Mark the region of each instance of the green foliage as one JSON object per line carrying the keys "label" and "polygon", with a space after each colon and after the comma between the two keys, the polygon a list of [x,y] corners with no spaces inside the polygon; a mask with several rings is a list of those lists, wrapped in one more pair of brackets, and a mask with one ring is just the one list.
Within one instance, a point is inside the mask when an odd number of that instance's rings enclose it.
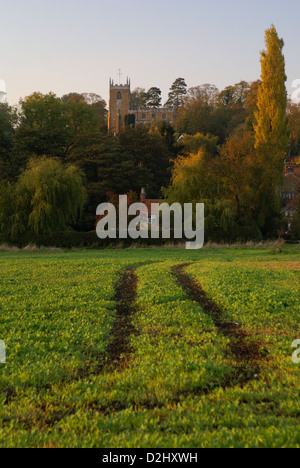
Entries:
{"label": "green foliage", "polygon": [[283,40],[279,39],[276,29],[273,25],[266,33],[266,50],[261,53],[262,82],[258,89],[257,100],[257,112],[255,113],[256,123],[254,124],[256,157],[256,186],[255,215],[264,235],[275,235],[280,227],[281,221],[279,194],[279,187],[283,180],[284,162],[287,154],[289,138],[287,127],[286,109],[287,105],[287,93],[285,85],[286,78],[285,71],[285,60],[282,51],[284,44]]}
{"label": "green foliage", "polygon": [[[1,339],[5,339],[7,347],[7,365],[0,367],[0,394],[1,408],[0,447],[78,447],[137,448],[260,447],[299,447],[297,420],[299,416],[299,367],[291,362],[292,344],[299,326],[299,247],[288,247],[278,257],[268,253],[267,249],[205,249],[201,251],[174,249],[57,253],[0,253],[1,262],[0,279]],[[238,366],[244,366],[230,353],[228,339],[219,333],[212,320],[195,301],[190,300],[169,272],[174,264],[190,262],[187,272],[203,286],[204,290],[224,312],[224,320],[240,324],[250,341],[257,340],[263,353],[259,371],[251,381],[224,387],[223,382],[233,380]],[[138,333],[130,335],[131,356],[119,369],[104,366],[116,314],[114,286],[122,269],[137,265],[138,285],[136,314],[131,318]]]}
{"label": "green foliage", "polygon": [[124,121],[125,127],[132,126],[133,128],[135,127],[135,123],[136,119],[134,114],[129,114],[125,116]]}
{"label": "green foliage", "polygon": [[172,174],[171,184],[168,188],[164,189],[164,194],[170,203],[178,202],[182,204],[196,201],[200,201],[209,197],[213,193],[214,185],[213,176],[208,173],[208,165],[205,152],[201,150],[196,154],[192,154],[188,156],[182,156],[177,158],[174,164],[174,168]]}
{"label": "green foliage", "polygon": [[161,105],[161,91],[160,89],[156,87],[153,87],[148,90],[147,94],[146,107],[153,108],[159,108]]}
{"label": "green foliage", "polygon": [[223,144],[228,136],[236,130],[239,126],[244,125],[248,115],[246,107],[246,99],[249,89],[249,83],[245,82],[241,82],[233,86],[228,87],[220,93],[214,85],[204,85],[188,89],[188,94],[184,101],[184,104],[178,111],[176,122],[176,127],[179,132],[194,135],[198,133],[206,134],[210,134],[219,138],[219,143]]}
{"label": "green foliage", "polygon": [[169,92],[168,99],[166,103],[166,106],[174,107],[178,108],[179,106],[183,105],[184,101],[183,97],[187,94],[187,86],[184,79],[182,78],[177,78],[172,85]]}
{"label": "green foliage", "polygon": [[238,236],[235,231],[236,225],[236,213],[233,203],[228,199],[224,198],[222,199],[217,196],[218,190],[215,176],[211,169],[210,161],[205,152],[201,149],[198,153],[180,157],[175,161],[174,168],[172,175],[171,185],[163,190],[164,195],[170,204],[177,202],[181,203],[179,204],[200,202],[205,204],[205,233],[206,239],[217,241],[225,241],[232,240]]}
{"label": "green foliage", "polygon": [[11,158],[11,153],[13,148],[14,140],[14,127],[17,121],[17,117],[15,111],[10,107],[6,104],[0,103],[0,181],[2,181],[10,179],[12,175]]}
{"label": "green foliage", "polygon": [[254,127],[256,140],[256,148],[263,158],[267,157],[271,159],[277,181],[279,176],[283,171],[283,162],[287,152],[289,137],[287,129],[286,106],[287,108],[287,93],[285,85],[286,80],[285,67],[285,60],[282,51],[284,44],[283,40],[279,38],[276,30],[273,25],[266,33],[266,50],[261,53],[261,62],[262,72],[261,76],[262,82],[258,90],[257,106],[258,110],[255,115],[257,123]]}
{"label": "green foliage", "polygon": [[161,187],[168,184],[170,179],[170,158],[174,157],[173,136],[167,128],[163,129],[160,133],[157,129],[152,129],[146,126],[139,126],[134,129],[130,128],[125,129],[121,134],[119,139],[119,143],[122,150],[133,158],[135,170],[135,182],[126,191],[130,189],[140,192],[141,187],[146,187],[148,198],[159,198]]}
{"label": "green foliage", "polygon": [[183,145],[183,150],[184,154],[198,153],[203,148],[205,152],[212,157],[216,156],[218,142],[219,138],[209,134],[208,135],[204,135],[200,133],[195,134],[197,135],[184,135],[184,137],[181,141]]}
{"label": "green foliage", "polygon": [[[3,202],[1,204],[1,214],[2,228],[9,238],[16,241],[24,232],[29,231],[34,242],[34,237],[40,234],[50,236],[55,233],[65,229],[72,224],[74,224],[86,201],[86,190],[84,186],[84,174],[76,167],[71,165],[65,166],[57,159],[44,157],[38,160],[32,158],[28,164],[27,169],[23,172],[14,186],[9,186],[4,192]],[[11,202],[9,206],[7,199]]]}
{"label": "green foliage", "polygon": [[290,155],[296,157],[300,155],[300,104],[293,103],[289,102],[288,105],[287,112],[288,122],[288,126],[290,133]]}
{"label": "green foliage", "polygon": [[[18,126],[15,133],[15,141],[14,158],[20,161],[24,168],[26,163],[33,155],[40,156],[46,155],[50,157],[58,157],[64,160],[71,155],[77,145],[78,139],[100,132],[101,125],[104,126],[104,117],[99,115],[98,101],[90,105],[86,103],[83,96],[75,93],[72,93],[60,99],[51,93],[44,95],[40,93],[35,93],[20,102],[21,106]],[[104,106],[101,102],[99,106]]]}
{"label": "green foliage", "polygon": [[20,123],[16,130],[16,151],[25,154],[28,160],[33,155],[41,156],[45,155],[64,158],[68,147],[73,137],[73,133],[67,113],[66,105],[52,93],[45,95],[39,93],[35,93],[24,100],[20,101],[21,110],[20,111]]}
{"label": "green foliage", "polygon": [[135,88],[131,93],[131,108],[132,110],[136,110],[141,108],[145,108],[147,104],[147,93],[145,89],[143,88]]}
{"label": "green foliage", "polygon": [[[28,209],[31,191],[23,184],[16,193],[15,182],[31,157],[59,158],[67,166],[70,162],[80,167],[86,177],[88,197],[82,218],[76,220],[75,229],[84,232],[93,230],[95,221],[95,210],[98,204],[106,200],[106,192],[123,193],[133,190],[138,193],[144,185],[148,198],[161,198],[162,186],[169,200],[184,202],[207,201],[209,213],[206,218],[212,238],[218,238],[223,233],[224,238],[276,237],[281,226],[279,191],[283,174],[283,161],[287,153],[289,136],[286,116],[285,61],[282,53],[283,43],[273,25],[266,33],[266,48],[261,57],[262,79],[251,83],[241,81],[220,91],[213,85],[205,84],[188,89],[183,77],[176,79],[171,87],[167,104],[177,107],[176,129],[164,121],[153,121],[151,125],[135,129],[134,115],[125,116],[125,131],[118,137],[107,136],[107,113],[105,100],[93,93],[68,93],[60,99],[54,94],[35,93],[20,101],[19,113],[5,105],[0,105],[0,218],[3,235],[16,239],[21,232],[40,233],[48,215],[50,230],[54,229],[53,214],[49,215],[47,201],[42,208],[32,210]],[[131,109],[161,107],[161,90],[155,86],[146,91],[137,87],[131,94]],[[291,155],[297,155],[300,141],[299,106],[288,104]],[[186,138],[177,141],[182,132]],[[255,152],[253,148],[253,135],[255,135]],[[36,219],[43,218],[41,223]]]}
{"label": "green foliage", "polygon": [[300,196],[298,196],[298,199],[297,210],[293,218],[291,225],[293,235],[293,239],[298,240],[300,239]]}
{"label": "green foliage", "polygon": [[[62,102],[67,104],[76,103],[81,105],[76,107],[77,109],[81,108],[81,112],[85,111],[86,116],[90,119],[86,119],[86,123],[92,125],[95,132],[98,126],[98,128],[105,132],[107,131],[107,117],[106,102],[99,95],[92,93],[85,93],[81,94],[75,93],[69,93],[61,98]],[[81,132],[83,126],[81,122]]]}

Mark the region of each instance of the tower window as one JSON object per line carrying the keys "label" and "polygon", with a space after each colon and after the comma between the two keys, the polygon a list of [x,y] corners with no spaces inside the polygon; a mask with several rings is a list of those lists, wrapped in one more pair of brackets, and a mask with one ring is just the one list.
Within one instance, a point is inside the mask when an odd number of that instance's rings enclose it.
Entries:
{"label": "tower window", "polygon": [[118,92],[117,96],[117,100],[122,100],[122,96],[121,92]]}

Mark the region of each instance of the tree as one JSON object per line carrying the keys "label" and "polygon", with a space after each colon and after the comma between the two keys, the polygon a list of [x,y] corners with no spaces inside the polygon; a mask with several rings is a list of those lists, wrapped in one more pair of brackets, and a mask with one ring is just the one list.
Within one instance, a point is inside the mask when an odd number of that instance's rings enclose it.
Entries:
{"label": "tree", "polygon": [[213,108],[215,107],[216,103],[217,96],[219,95],[219,91],[217,87],[215,85],[209,84],[201,84],[203,85],[196,86],[188,89],[187,95],[186,96],[184,100],[186,102],[193,100],[201,101],[202,102],[204,106],[209,106]]}
{"label": "tree", "polygon": [[92,109],[96,116],[99,127],[102,132],[106,134],[107,132],[107,126],[108,128],[107,119],[108,115],[107,106],[105,101],[101,99],[99,101],[91,103],[90,105]]}
{"label": "tree", "polygon": [[106,102],[98,95],[94,93],[83,93],[81,94],[73,92],[65,95],[61,97],[62,102],[66,104],[76,103],[79,104],[79,102],[82,106],[87,105],[92,110],[96,117],[98,125],[101,130],[106,133],[107,129],[107,115],[108,113],[106,107]]}
{"label": "tree", "polygon": [[170,186],[164,190],[164,194],[170,203],[178,202],[182,204],[195,201],[199,202],[210,197],[214,191],[214,178],[209,169],[205,152],[202,148],[198,153],[185,156],[180,156],[176,159],[172,173],[171,182]]}
{"label": "tree", "polygon": [[292,220],[291,228],[293,233],[293,237],[295,240],[299,240],[300,238],[300,196],[298,196],[297,210]]}
{"label": "tree", "polygon": [[201,202],[205,203],[205,237],[214,240],[222,241],[230,239],[233,230],[235,226],[235,214],[231,200],[219,198],[216,178],[212,170],[211,162],[202,148],[198,153],[176,158],[175,162],[170,186],[162,191],[170,204],[176,202],[181,204]]}
{"label": "tree", "polygon": [[217,100],[219,103],[225,106],[232,106],[237,104],[244,105],[246,101],[249,90],[249,82],[242,81],[232,86],[226,87],[223,91],[219,93]]}
{"label": "tree", "polygon": [[162,101],[161,95],[161,91],[160,89],[156,87],[153,87],[148,90],[147,94],[146,107],[153,108],[159,108],[161,105],[161,99]]}
{"label": "tree", "polygon": [[[40,159],[31,159],[15,185],[9,187],[2,194],[0,205],[0,215],[1,227],[6,233],[10,240],[20,240],[20,236],[26,232],[31,233],[31,241],[40,235],[49,236],[67,229],[70,225],[75,223],[77,217],[81,212],[86,200],[86,190],[84,186],[85,175],[79,168],[73,165],[64,165],[57,159],[44,157]],[[10,203],[6,203],[9,197]]]}
{"label": "tree", "polygon": [[257,105],[258,93],[259,88],[261,84],[261,80],[256,80],[250,84],[250,87],[248,91],[245,103],[246,112],[247,112],[246,124],[246,128],[251,131],[254,131],[255,117],[256,112],[257,113],[258,109]]}
{"label": "tree", "polygon": [[46,155],[56,157],[64,158],[67,150],[73,138],[73,130],[71,126],[66,106],[55,94],[51,93],[44,95],[40,93],[35,93],[25,99],[20,101],[20,108],[19,124],[15,132],[16,150],[17,156],[22,162],[24,168],[28,159],[35,155],[40,156]]}
{"label": "tree", "polygon": [[13,176],[13,169],[11,165],[11,161],[10,157],[14,142],[14,126],[16,123],[16,114],[14,110],[6,104],[0,104],[0,180],[4,180]]}
{"label": "tree", "polygon": [[36,93],[21,101],[21,107],[18,126],[15,133],[15,142],[14,159],[19,162],[19,167],[25,167],[28,160],[33,156],[38,156],[58,157],[63,160],[67,158],[77,145],[77,141],[85,135],[87,138],[91,133],[100,133],[100,128],[99,119],[93,106],[86,103],[82,95],[74,93],[67,95],[60,99],[51,93],[44,95],[40,93]]}
{"label": "tree", "polygon": [[257,98],[257,111],[255,115],[256,123],[254,123],[256,158],[255,168],[256,172],[256,196],[254,200],[257,220],[264,236],[273,237],[277,235],[281,222],[279,188],[282,182],[284,170],[284,161],[287,155],[289,139],[286,111],[287,105],[287,93],[285,85],[286,78],[285,69],[285,61],[282,51],[284,44],[283,40],[279,38],[276,30],[273,26],[265,32],[266,50],[261,53],[261,78],[262,82],[258,89]]}
{"label": "tree", "polygon": [[[214,111],[213,105],[209,103],[206,99],[203,99],[203,94],[194,92],[193,94],[189,94],[185,100],[184,105],[178,109],[177,113],[176,122],[176,126],[177,130],[181,133],[186,133],[192,135],[199,133],[206,134],[211,132],[212,115]],[[195,92],[197,88],[193,88]]]}
{"label": "tree", "polygon": [[244,127],[247,117],[246,103],[250,88],[250,83],[242,81],[234,85],[226,87],[223,91],[220,92],[217,98],[217,107],[216,112],[220,112],[224,117],[226,137],[228,137],[239,127]]}
{"label": "tree", "polygon": [[171,159],[175,159],[182,150],[183,146],[181,142],[178,142],[178,136],[176,136],[174,127],[168,122],[167,123],[165,120],[155,121],[155,127],[154,127],[160,134],[163,138]]}
{"label": "tree", "polygon": [[146,187],[149,197],[160,198],[161,187],[169,185],[170,175],[170,159],[175,156],[173,152],[174,146],[173,135],[170,134],[170,129],[162,127],[161,132],[157,129],[152,129],[146,126],[138,126],[135,128],[128,127],[120,134],[119,141],[120,146],[123,152],[133,157],[135,169],[135,182],[129,187],[138,192],[140,192],[141,187]]}
{"label": "tree", "polygon": [[71,155],[79,141],[84,137],[88,138],[91,135],[96,134],[100,132],[100,128],[99,121],[95,112],[92,105],[88,105],[85,101],[77,101],[70,99],[65,105],[64,113],[65,111],[69,121],[69,143],[65,150],[65,158],[72,158]]}
{"label": "tree", "polygon": [[288,125],[290,132],[290,154],[293,158],[300,155],[300,104],[293,103],[289,102],[287,110],[288,121]]}
{"label": "tree", "polygon": [[135,88],[131,93],[131,108],[132,110],[136,110],[141,108],[145,108],[146,107],[147,99],[147,94],[145,89],[143,88]]}
{"label": "tree", "polygon": [[218,181],[220,191],[223,198],[231,200],[235,209],[237,225],[244,226],[248,226],[255,225],[255,221],[253,218],[252,208],[253,192],[253,174],[254,152],[254,137],[252,132],[243,130],[234,132],[228,139],[220,150],[220,154],[215,160],[213,166],[214,173]]}
{"label": "tree", "polygon": [[179,106],[183,105],[184,101],[183,97],[187,94],[187,86],[184,79],[182,78],[177,78],[172,85],[168,96],[168,101],[166,102],[166,106],[174,107],[178,108]]}
{"label": "tree", "polygon": [[71,93],[66,94],[61,97],[61,101],[64,103],[71,102],[69,101],[76,102],[83,102],[84,100],[84,98],[82,94],[74,92],[69,92]]}
{"label": "tree", "polygon": [[286,110],[287,106],[287,93],[285,83],[287,78],[285,72],[285,60],[282,51],[284,44],[283,40],[279,38],[276,30],[273,25],[265,34],[266,46],[266,50],[261,53],[261,66],[262,70],[261,77],[262,83],[258,90],[257,101],[258,110],[255,114],[256,122],[254,126],[255,136],[255,147],[258,153],[265,163],[271,161],[273,171],[277,182],[283,172],[283,165],[287,152],[289,140],[289,136],[287,128]]}
{"label": "tree", "polygon": [[183,106],[178,109],[176,123],[177,130],[182,133],[187,133],[191,135],[202,133],[203,135],[210,134],[219,138],[219,143],[223,144],[228,137],[240,126],[244,125],[247,115],[245,104],[249,84],[245,82],[240,82],[233,86],[228,87],[220,93],[217,88],[213,85],[206,84],[189,89],[186,97]]}
{"label": "tree", "polygon": [[77,224],[76,228],[86,231],[91,230],[95,221],[95,211],[97,206],[101,203],[106,201],[106,192],[111,191],[118,193],[122,193],[127,192],[138,183],[139,179],[137,175],[139,169],[134,159],[133,155],[120,146],[119,139],[111,135],[105,135],[100,132],[97,134],[84,135],[77,140],[76,145],[69,154],[67,158],[68,162],[75,164],[83,170],[86,176],[87,182],[88,200],[82,217]]}
{"label": "tree", "polygon": [[205,151],[210,157],[214,157],[217,153],[218,137],[213,136],[209,134],[205,135],[201,134],[200,132],[195,135],[186,135],[181,141],[183,146],[182,153],[187,155],[192,154],[198,153],[201,148],[205,150]]}

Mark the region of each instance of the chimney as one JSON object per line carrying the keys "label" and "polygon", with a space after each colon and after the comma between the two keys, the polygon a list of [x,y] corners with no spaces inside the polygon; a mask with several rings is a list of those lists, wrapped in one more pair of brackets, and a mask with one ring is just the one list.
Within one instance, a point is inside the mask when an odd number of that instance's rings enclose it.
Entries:
{"label": "chimney", "polygon": [[145,203],[146,199],[146,192],[145,188],[142,188],[140,197],[140,201],[141,203]]}

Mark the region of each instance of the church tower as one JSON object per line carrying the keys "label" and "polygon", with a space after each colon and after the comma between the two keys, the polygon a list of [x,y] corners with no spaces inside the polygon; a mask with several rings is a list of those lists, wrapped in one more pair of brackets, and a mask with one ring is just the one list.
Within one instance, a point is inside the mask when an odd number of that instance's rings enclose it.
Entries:
{"label": "church tower", "polygon": [[130,81],[127,77],[126,85],[118,84],[114,84],[113,80],[110,79],[109,104],[108,127],[109,134],[110,133],[118,135],[124,127],[124,123],[125,117],[129,113],[130,109],[130,98],[131,94],[130,89]]}

